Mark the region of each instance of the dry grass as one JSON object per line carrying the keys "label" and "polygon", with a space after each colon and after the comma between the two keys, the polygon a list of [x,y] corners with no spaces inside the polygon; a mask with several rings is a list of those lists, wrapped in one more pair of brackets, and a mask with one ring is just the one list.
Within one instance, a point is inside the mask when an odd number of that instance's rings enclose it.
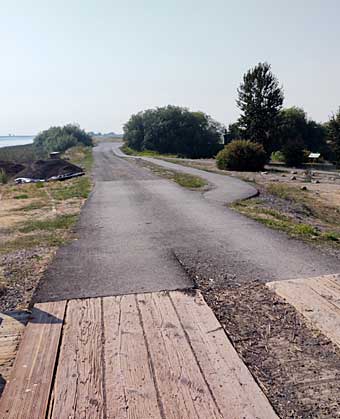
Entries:
{"label": "dry grass", "polygon": [[[2,281],[0,275],[0,293],[2,293],[2,298],[6,303],[6,283],[14,283],[20,290],[20,283],[26,280],[25,267],[32,262],[25,260],[25,255],[38,248],[37,253],[42,249],[49,254],[53,253],[56,248],[72,238],[72,228],[78,218],[80,210],[92,187],[91,180],[89,174],[82,177],[72,179],[62,182],[51,182],[16,185],[12,183],[0,186],[0,268],[2,260],[4,270],[9,260],[16,259],[20,254],[23,259],[19,264],[21,268],[10,273]],[[92,163],[92,149],[76,147],[67,151],[67,158],[72,162],[80,165],[89,171]],[[27,300],[27,296],[21,295],[17,304],[21,304],[23,299]],[[38,272],[36,282],[40,279]],[[13,290],[11,285],[11,295]],[[46,261],[50,260],[47,256]]]}

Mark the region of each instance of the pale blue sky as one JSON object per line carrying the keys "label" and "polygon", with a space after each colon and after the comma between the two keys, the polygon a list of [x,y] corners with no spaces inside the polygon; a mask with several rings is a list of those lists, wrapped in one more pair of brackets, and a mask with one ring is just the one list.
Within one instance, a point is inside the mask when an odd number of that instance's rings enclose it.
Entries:
{"label": "pale blue sky", "polygon": [[285,89],[285,106],[302,106],[311,117],[319,121],[325,121],[340,106],[340,24],[340,0],[245,0],[241,1],[215,0],[124,0],[0,0],[0,48],[1,54],[0,75],[1,91],[0,133],[33,134],[52,125],[77,122],[87,130],[121,131],[122,125],[131,114],[148,107],[176,104],[207,112],[222,123],[228,124],[237,118],[236,91],[245,71],[260,61],[268,61]]}

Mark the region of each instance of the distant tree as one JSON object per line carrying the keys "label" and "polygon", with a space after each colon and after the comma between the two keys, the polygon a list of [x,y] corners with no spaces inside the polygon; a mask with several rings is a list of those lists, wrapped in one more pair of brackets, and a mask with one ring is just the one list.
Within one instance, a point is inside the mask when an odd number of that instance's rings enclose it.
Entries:
{"label": "distant tree", "polygon": [[142,150],[144,138],[144,119],[143,112],[139,113],[131,116],[128,122],[124,126],[124,139],[130,147],[138,151]]}
{"label": "distant tree", "polygon": [[330,118],[330,119],[326,126],[327,132],[327,139],[329,143],[332,152],[333,158],[333,159],[337,165],[340,165],[340,107],[338,111],[338,112]]}
{"label": "distant tree", "polygon": [[93,146],[92,137],[83,130],[78,126],[73,124],[69,124],[62,127],[52,127],[47,130],[43,131],[36,136],[34,140],[33,146],[37,156],[42,157],[46,157],[50,152],[57,151],[62,152],[73,146],[78,145]]}
{"label": "distant tree", "polygon": [[243,138],[244,135],[242,130],[240,127],[239,122],[234,122],[236,123],[229,124],[228,128],[225,133],[224,138],[224,143],[225,145],[236,139],[240,139]]}
{"label": "distant tree", "polygon": [[154,109],[149,109],[132,116],[124,126],[124,139],[128,146],[136,150],[153,150],[161,153],[176,154],[192,158],[209,157],[213,156],[223,147],[222,138],[224,127],[209,116],[202,112],[191,112],[185,108],[170,105]]}
{"label": "distant tree", "polygon": [[307,118],[306,112],[302,108],[294,107],[290,107],[280,111],[280,118],[279,141],[278,148],[282,149],[289,143],[290,147],[295,144],[294,148],[300,146],[302,150],[305,149],[314,152],[319,152],[326,158],[329,154],[329,148],[326,142],[326,131],[324,126],[312,120]]}
{"label": "distant tree", "polygon": [[305,148],[313,152],[320,152],[324,158],[328,158],[330,154],[330,149],[327,143],[327,132],[326,128],[324,124],[320,124],[313,120],[307,120],[307,128],[306,132],[307,132],[306,136],[304,140]]}
{"label": "distant tree", "polygon": [[243,82],[238,90],[238,97],[237,104],[241,111],[241,115],[239,119],[240,128],[244,130],[244,137],[249,140],[261,143],[268,154],[275,148],[274,145],[277,140],[277,133],[279,120],[278,116],[283,103],[284,97],[283,91],[277,79],[271,71],[271,66],[267,63],[260,63],[248,71],[243,78]]}
{"label": "distant tree", "polygon": [[288,166],[297,167],[301,165],[304,162],[305,158],[304,149],[304,145],[303,140],[298,135],[297,137],[289,139],[284,145],[282,148],[282,153],[284,157],[285,162]]}

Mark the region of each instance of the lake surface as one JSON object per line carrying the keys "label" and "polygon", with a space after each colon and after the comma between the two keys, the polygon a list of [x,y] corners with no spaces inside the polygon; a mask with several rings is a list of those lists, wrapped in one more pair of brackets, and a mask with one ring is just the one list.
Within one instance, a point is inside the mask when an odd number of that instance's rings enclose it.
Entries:
{"label": "lake surface", "polygon": [[0,148],[10,146],[14,146],[21,145],[30,144],[33,142],[34,136],[0,136]]}

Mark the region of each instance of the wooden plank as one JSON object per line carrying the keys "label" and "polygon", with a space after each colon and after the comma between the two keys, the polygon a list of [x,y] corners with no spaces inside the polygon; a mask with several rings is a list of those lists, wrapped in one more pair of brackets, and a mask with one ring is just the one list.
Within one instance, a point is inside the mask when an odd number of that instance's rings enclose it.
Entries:
{"label": "wooden plank", "polygon": [[[30,316],[30,312],[26,311],[14,311],[16,312],[0,313],[0,367],[9,362],[10,362],[15,355],[17,351],[18,344],[23,333],[26,325]],[[0,372],[2,373],[2,368]]]}
{"label": "wooden plank", "polygon": [[30,311],[11,311],[13,312],[0,313],[0,378],[1,376],[0,385],[0,398],[6,382],[9,379],[11,370],[13,365],[20,341],[23,334],[30,315]]}
{"label": "wooden plank", "polygon": [[205,419],[222,418],[212,394],[203,377],[169,297],[168,294],[154,293],[154,294],[137,295],[138,306],[140,311],[151,360],[163,413],[165,418],[170,419],[186,418],[190,419],[197,418]]}
{"label": "wooden plank", "polygon": [[261,418],[278,418],[269,402],[238,355],[212,311],[207,305],[199,292],[193,297],[180,292],[171,292],[170,296],[178,316],[187,336],[203,375],[213,394],[223,418],[242,418],[246,419]]}
{"label": "wooden plank", "polygon": [[15,356],[17,348],[20,338],[24,331],[30,315],[30,312],[26,311],[14,311],[16,312],[0,313],[0,366],[2,366],[8,362],[12,360],[13,356]]}
{"label": "wooden plank", "polygon": [[66,301],[36,304],[32,311],[32,316],[26,328],[13,368],[10,379],[5,388],[4,393],[0,401],[0,417],[11,419],[16,419],[25,418],[36,419],[45,418],[53,376],[65,311]]}
{"label": "wooden plank", "polygon": [[105,382],[107,406],[107,417],[120,419],[135,418],[161,419],[161,414],[158,405],[155,385],[150,368],[150,362],[134,295],[119,297],[109,297],[103,299],[104,315],[105,349]]}
{"label": "wooden plank", "polygon": [[320,277],[304,280],[304,283],[311,288],[322,297],[340,309],[340,277],[334,275],[330,276]]}
{"label": "wooden plank", "polygon": [[59,363],[56,375],[54,389],[54,402],[51,417],[57,419],[79,418],[100,419],[104,418],[103,375],[102,352],[102,329],[101,298],[79,300],[70,300],[68,304],[63,334]]}
{"label": "wooden plank", "polygon": [[[280,281],[272,282],[266,285],[273,290],[290,304],[294,306],[312,325],[320,330],[337,345],[340,346],[340,308],[339,304],[340,290],[337,294],[337,283],[328,277],[321,277],[317,278],[303,279]],[[333,285],[331,289],[330,279]]]}
{"label": "wooden plank", "polygon": [[124,377],[122,372],[120,363],[121,333],[121,301],[122,297],[107,297],[103,299],[104,340],[104,354],[105,376],[105,388],[107,404],[107,418],[128,419],[128,404],[125,396],[124,383]]}

